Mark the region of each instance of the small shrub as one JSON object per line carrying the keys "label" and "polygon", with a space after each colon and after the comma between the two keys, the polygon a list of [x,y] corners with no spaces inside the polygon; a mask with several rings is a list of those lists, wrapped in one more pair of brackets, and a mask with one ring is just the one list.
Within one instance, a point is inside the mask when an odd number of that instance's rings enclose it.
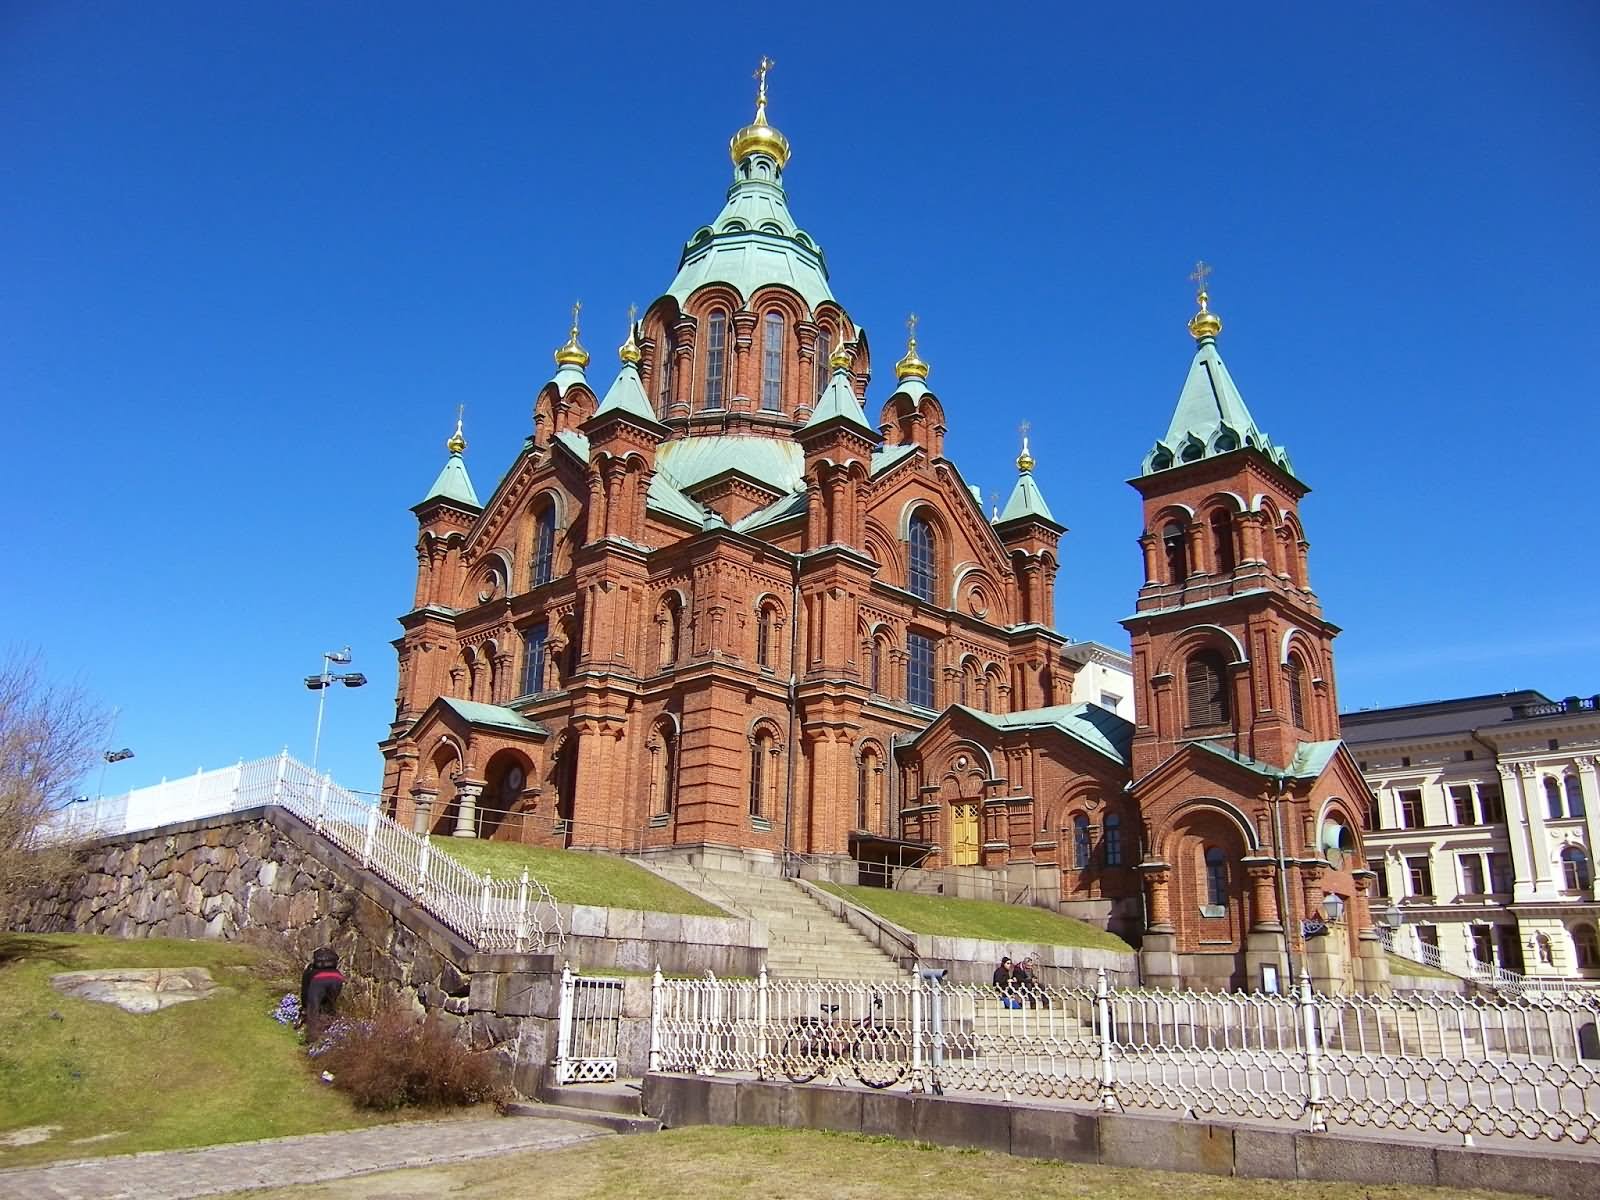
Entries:
{"label": "small shrub", "polygon": [[333,1075],[333,1085],[349,1094],[358,1107],[383,1111],[407,1107],[438,1107],[505,1101],[510,1093],[498,1080],[495,1063],[489,1053],[472,1051],[456,1042],[448,1029],[434,1016],[421,1021],[395,1006],[387,1004],[367,1020],[336,1020],[308,1051],[320,1069]]}

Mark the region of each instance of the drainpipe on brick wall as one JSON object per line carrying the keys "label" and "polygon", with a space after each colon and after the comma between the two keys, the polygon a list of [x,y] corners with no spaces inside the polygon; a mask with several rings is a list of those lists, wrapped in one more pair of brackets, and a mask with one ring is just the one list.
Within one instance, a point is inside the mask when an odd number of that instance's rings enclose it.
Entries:
{"label": "drainpipe on brick wall", "polygon": [[787,875],[792,847],[792,819],[795,784],[796,757],[798,750],[796,735],[797,729],[797,669],[798,635],[800,620],[798,577],[799,561],[797,557],[795,565],[796,577],[792,585],[790,616],[791,641],[790,650],[790,672],[787,693],[789,719],[786,770],[786,797],[785,801],[782,872]]}
{"label": "drainpipe on brick wall", "polygon": [[1293,934],[1297,926],[1296,919],[1290,910],[1286,874],[1287,867],[1281,818],[1281,805],[1286,781],[1280,776],[1277,780],[1277,794],[1271,805],[1275,855],[1278,867],[1277,878],[1281,922],[1284,929],[1286,958],[1290,968],[1291,982],[1298,983],[1300,978],[1307,976],[1304,943],[1301,939],[1301,954],[1298,972],[1295,965]]}

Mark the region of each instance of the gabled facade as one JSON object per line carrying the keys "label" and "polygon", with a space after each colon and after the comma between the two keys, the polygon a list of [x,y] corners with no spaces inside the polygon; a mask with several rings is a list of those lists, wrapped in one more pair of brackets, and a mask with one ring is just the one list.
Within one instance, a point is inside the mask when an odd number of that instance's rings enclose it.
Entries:
{"label": "gabled facade", "polygon": [[[767,121],[764,81],[754,121],[731,139],[734,174],[721,214],[687,241],[668,289],[626,328],[615,373],[593,381],[577,318],[534,405],[532,431],[505,477],[481,505],[468,477],[459,427],[440,481],[419,508],[418,585],[402,626],[397,716],[382,747],[391,808],[420,832],[729,860],[771,871],[801,855],[835,873],[914,864],[970,892],[973,880],[1000,879],[1143,942],[1156,981],[1254,987],[1301,952],[1317,975],[1370,987],[1382,981],[1364,955],[1363,873],[1343,851],[1359,841],[1365,789],[1338,741],[1329,626],[1308,583],[1297,507],[1306,490],[1246,411],[1221,362],[1203,303],[1196,358],[1168,436],[1153,449],[1136,484],[1145,499],[1146,582],[1128,624],[1134,653],[1069,640],[1054,624],[1063,525],[1045,500],[1025,438],[1011,497],[989,516],[945,448],[949,427],[913,329],[886,400],[872,404],[869,337],[832,292],[823,251],[790,215],[784,180],[790,145]],[[1186,705],[1185,674],[1198,661],[1215,670],[1205,721]],[[1300,921],[1340,904],[1337,938],[1302,940]]]}

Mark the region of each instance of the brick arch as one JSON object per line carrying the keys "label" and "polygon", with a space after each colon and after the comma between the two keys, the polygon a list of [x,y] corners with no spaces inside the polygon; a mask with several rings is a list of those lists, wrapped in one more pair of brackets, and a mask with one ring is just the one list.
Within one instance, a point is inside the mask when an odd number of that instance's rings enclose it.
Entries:
{"label": "brick arch", "polygon": [[1217,797],[1199,797],[1184,802],[1176,807],[1150,830],[1150,844],[1153,852],[1160,858],[1170,861],[1169,851],[1170,841],[1176,830],[1186,822],[1198,820],[1202,814],[1214,814],[1216,818],[1227,822],[1242,840],[1244,852],[1255,853],[1261,850],[1259,835],[1253,823],[1244,811],[1230,801]]}
{"label": "brick arch", "polygon": [[1156,673],[1169,673],[1182,680],[1181,666],[1195,653],[1203,649],[1220,649],[1226,665],[1233,666],[1249,661],[1245,647],[1234,634],[1219,625],[1201,624],[1188,627],[1176,634],[1164,649],[1164,655]]}
{"label": "brick arch", "polygon": [[869,556],[879,563],[884,575],[892,579],[904,579],[904,564],[899,551],[899,544],[875,518],[867,518],[865,525],[865,547]]}
{"label": "brick arch", "polygon": [[[1247,882],[1242,860],[1256,848],[1254,831],[1235,807],[1215,798],[1190,802],[1172,815],[1155,845],[1172,870],[1172,908],[1179,952],[1238,951],[1247,928]],[[1218,850],[1223,884],[1220,896],[1211,896],[1210,855]],[[1221,899],[1221,905],[1213,909],[1212,900]]]}

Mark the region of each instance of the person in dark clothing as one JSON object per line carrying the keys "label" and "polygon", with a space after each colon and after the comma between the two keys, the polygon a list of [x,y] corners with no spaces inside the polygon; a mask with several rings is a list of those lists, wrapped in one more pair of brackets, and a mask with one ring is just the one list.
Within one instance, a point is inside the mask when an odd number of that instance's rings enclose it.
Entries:
{"label": "person in dark clothing", "polygon": [[1021,1004],[1014,996],[1015,979],[1013,959],[1004,956],[992,975],[992,983],[998,993],[1005,1008],[1020,1008]]}
{"label": "person in dark clothing", "polygon": [[1027,1001],[1029,1007],[1050,1007],[1050,1001],[1038,983],[1035,971],[1035,961],[1031,955],[1018,962],[1012,969],[1011,981],[1013,986],[1013,992]]}
{"label": "person in dark clothing", "polygon": [[300,1022],[306,1029],[311,1040],[321,1035],[322,1028],[335,1016],[344,978],[339,969],[338,956],[331,948],[324,946],[315,951],[302,976]]}

